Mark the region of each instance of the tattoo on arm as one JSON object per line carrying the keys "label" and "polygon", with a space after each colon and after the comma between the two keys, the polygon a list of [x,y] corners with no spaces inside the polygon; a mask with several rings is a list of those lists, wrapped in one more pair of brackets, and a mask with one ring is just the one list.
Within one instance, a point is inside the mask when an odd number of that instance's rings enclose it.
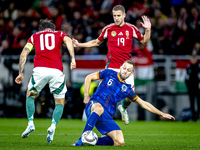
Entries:
{"label": "tattoo on arm", "polygon": [[20,57],[19,64],[19,73],[23,73],[22,72],[24,68],[25,62],[26,59],[21,59]]}
{"label": "tattoo on arm", "polygon": [[23,73],[23,71],[26,61],[27,56],[30,52],[30,50],[29,49],[25,47],[22,53],[25,55],[23,55],[21,54],[19,62],[19,73]]}
{"label": "tattoo on arm", "polygon": [[29,48],[25,47],[25,49],[24,47],[25,51],[27,54],[27,56],[30,52]]}

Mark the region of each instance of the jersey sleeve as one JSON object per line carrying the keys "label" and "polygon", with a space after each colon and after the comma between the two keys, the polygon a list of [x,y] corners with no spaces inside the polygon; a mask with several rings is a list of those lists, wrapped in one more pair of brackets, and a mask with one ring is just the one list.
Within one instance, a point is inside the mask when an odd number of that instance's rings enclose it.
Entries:
{"label": "jersey sleeve", "polygon": [[103,41],[104,39],[103,34],[105,33],[101,32],[100,36],[98,38],[99,41]]}
{"label": "jersey sleeve", "polygon": [[138,30],[136,32],[137,38],[138,36],[137,40],[140,41],[144,39],[142,38],[144,38],[142,33]]}
{"label": "jersey sleeve", "polygon": [[98,79],[103,79],[109,74],[108,69],[105,69],[97,72]]}
{"label": "jersey sleeve", "polygon": [[138,96],[137,94],[133,92],[133,93],[129,98],[130,100],[135,101],[137,100]]}
{"label": "jersey sleeve", "polygon": [[27,43],[29,43],[33,45],[34,45],[34,34],[28,39]]}
{"label": "jersey sleeve", "polygon": [[64,37],[69,35],[67,35],[67,34],[61,31],[60,35],[63,42],[64,42]]}
{"label": "jersey sleeve", "polygon": [[98,38],[99,41],[102,41],[107,38],[107,34],[106,36],[107,32],[107,26],[103,28],[101,33],[99,37]]}
{"label": "jersey sleeve", "polygon": [[24,47],[24,48],[28,48],[31,52],[32,51],[34,43],[33,36],[33,34],[28,40],[25,46]]}
{"label": "jersey sleeve", "polygon": [[138,30],[138,28],[133,25],[131,25],[131,27],[133,30],[133,38],[138,40],[139,41],[140,41],[144,38],[142,33]]}

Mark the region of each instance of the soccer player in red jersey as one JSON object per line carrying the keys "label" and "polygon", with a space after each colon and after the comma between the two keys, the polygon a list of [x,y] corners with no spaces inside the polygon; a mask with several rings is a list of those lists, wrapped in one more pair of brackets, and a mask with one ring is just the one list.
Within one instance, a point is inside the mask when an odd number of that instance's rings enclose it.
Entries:
{"label": "soccer player in red jersey", "polygon": [[26,129],[22,134],[22,138],[27,138],[31,132],[35,131],[35,127],[33,121],[34,117],[35,107],[34,101],[37,96],[47,83],[49,84],[50,92],[53,94],[55,102],[55,107],[52,118],[52,122],[51,126],[47,130],[47,142],[50,143],[52,142],[55,131],[56,126],[62,115],[64,106],[65,94],[67,90],[65,83],[65,76],[63,73],[62,57],[61,50],[61,44],[64,42],[67,46],[68,49],[71,56],[71,70],[76,69],[76,64],[74,54],[74,49],[72,41],[66,33],[59,31],[55,31],[55,26],[50,20],[44,19],[46,20],[40,20],[39,25],[39,31],[34,34],[29,38],[27,43],[24,48],[20,56],[19,63],[19,74],[14,81],[18,84],[22,83],[23,77],[23,72],[24,68],[27,58],[28,54],[30,53],[34,45],[36,54],[34,60],[34,67],[32,76],[29,82],[27,91],[26,100],[26,109],[28,120],[28,125]]}
{"label": "soccer player in red jersey", "polygon": [[[144,45],[148,45],[147,44],[150,38],[151,30],[151,24],[149,20],[146,16],[142,16],[143,24],[141,21],[141,25],[145,28],[145,33],[146,34],[142,35],[137,28],[133,25],[124,21],[126,15],[125,12],[125,8],[121,5],[116,5],[113,9],[112,11],[113,15],[114,23],[108,25],[104,27],[100,35],[97,39],[84,43],[80,43],[75,39],[73,39],[73,43],[75,47],[93,47],[98,46],[102,43],[104,39],[108,39],[107,45],[108,49],[106,65],[106,68],[112,69],[119,72],[119,69],[123,62],[127,60],[130,60],[131,57],[130,52],[132,48],[132,43],[134,38]],[[122,115],[122,119],[126,125],[129,123],[129,119],[126,108],[127,109],[131,102],[129,99],[125,99],[122,101],[122,105],[119,105],[118,109],[119,109]],[[134,89],[134,78],[132,74],[126,81],[127,83],[131,84],[133,91]]]}

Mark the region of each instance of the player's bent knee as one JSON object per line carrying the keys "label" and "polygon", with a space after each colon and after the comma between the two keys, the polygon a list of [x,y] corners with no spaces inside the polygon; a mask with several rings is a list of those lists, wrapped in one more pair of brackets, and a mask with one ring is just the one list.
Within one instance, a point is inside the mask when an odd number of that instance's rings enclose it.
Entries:
{"label": "player's bent knee", "polygon": [[95,112],[99,114],[102,114],[104,110],[103,107],[96,107]]}
{"label": "player's bent knee", "polygon": [[55,104],[55,105],[58,104],[62,104],[64,107],[64,100],[66,99],[62,98],[59,98],[61,99],[54,98]]}
{"label": "player's bent knee", "polygon": [[118,142],[119,146],[124,146],[125,142],[124,141],[120,141]]}
{"label": "player's bent knee", "polygon": [[27,89],[26,97],[31,97],[36,98],[38,94],[32,92],[28,90]]}
{"label": "player's bent knee", "polygon": [[118,141],[114,141],[114,146],[124,146],[125,143],[124,140],[116,140]]}
{"label": "player's bent knee", "polygon": [[93,105],[95,105],[93,109],[93,111],[100,115],[104,112],[104,108],[100,105],[102,104],[97,103],[95,104]]}

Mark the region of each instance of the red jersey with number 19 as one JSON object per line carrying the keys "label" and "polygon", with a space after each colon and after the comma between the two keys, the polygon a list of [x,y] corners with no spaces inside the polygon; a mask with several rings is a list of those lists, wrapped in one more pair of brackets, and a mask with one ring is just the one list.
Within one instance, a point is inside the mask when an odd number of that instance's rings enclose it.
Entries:
{"label": "red jersey with number 19", "polygon": [[36,53],[34,60],[34,68],[36,67],[40,67],[55,68],[61,70],[63,73],[62,56],[61,45],[65,36],[68,36],[64,32],[51,30],[44,30],[37,32],[31,36],[28,40],[28,43],[30,43],[33,45],[34,45]]}
{"label": "red jersey with number 19", "polygon": [[132,50],[132,45],[133,39],[138,39],[136,40],[141,41],[143,38],[143,36],[135,26],[131,24],[127,23],[126,23],[121,27],[118,26],[114,23],[111,24],[106,26],[102,31],[102,32],[98,38],[99,41],[102,41],[107,38],[108,39],[107,48],[108,46],[108,51],[106,64],[106,68],[118,68],[118,70],[125,60],[130,60],[131,55],[130,54],[131,48]]}

